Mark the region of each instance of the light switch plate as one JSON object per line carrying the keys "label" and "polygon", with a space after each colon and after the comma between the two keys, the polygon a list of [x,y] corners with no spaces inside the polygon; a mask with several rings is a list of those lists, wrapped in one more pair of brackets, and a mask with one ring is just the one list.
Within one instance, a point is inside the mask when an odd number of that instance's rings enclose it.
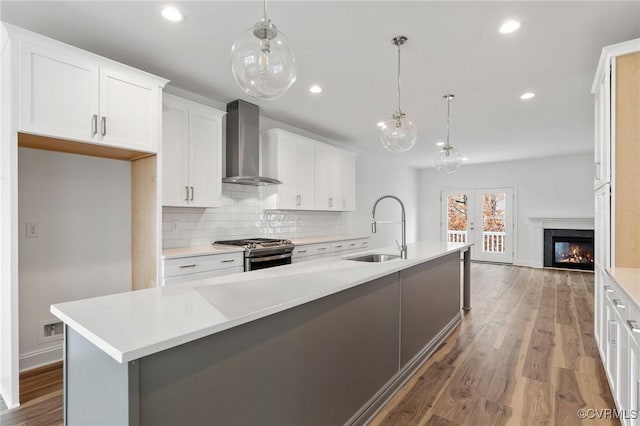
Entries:
{"label": "light switch plate", "polygon": [[38,223],[34,222],[27,222],[26,225],[26,238],[38,238],[39,236],[39,227]]}

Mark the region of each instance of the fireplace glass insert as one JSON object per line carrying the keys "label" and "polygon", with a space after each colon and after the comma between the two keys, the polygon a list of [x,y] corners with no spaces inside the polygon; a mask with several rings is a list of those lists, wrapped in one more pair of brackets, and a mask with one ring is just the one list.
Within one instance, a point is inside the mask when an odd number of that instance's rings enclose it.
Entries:
{"label": "fireplace glass insert", "polygon": [[571,269],[594,270],[594,242],[592,230],[545,229],[544,232],[545,241],[544,248],[544,266],[551,267]]}

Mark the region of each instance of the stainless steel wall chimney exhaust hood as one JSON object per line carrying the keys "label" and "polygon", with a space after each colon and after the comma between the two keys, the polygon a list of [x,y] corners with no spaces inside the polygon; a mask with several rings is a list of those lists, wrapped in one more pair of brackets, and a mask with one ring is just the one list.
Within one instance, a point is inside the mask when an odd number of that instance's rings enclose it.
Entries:
{"label": "stainless steel wall chimney exhaust hood", "polygon": [[236,100],[227,104],[226,141],[226,177],[221,180],[226,183],[258,186],[263,185],[281,184],[282,182],[276,179],[259,176],[259,106],[240,100]]}

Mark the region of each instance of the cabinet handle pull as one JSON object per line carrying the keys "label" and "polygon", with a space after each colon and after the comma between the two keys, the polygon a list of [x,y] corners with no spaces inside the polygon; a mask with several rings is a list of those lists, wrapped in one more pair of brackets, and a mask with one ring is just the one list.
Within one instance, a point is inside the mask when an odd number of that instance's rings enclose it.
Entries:
{"label": "cabinet handle pull", "polygon": [[594,167],[595,165],[595,179],[599,181],[600,179],[601,181],[601,162],[595,162]]}
{"label": "cabinet handle pull", "polygon": [[357,243],[351,243],[350,246],[352,246],[352,247],[357,245],[355,244]]}
{"label": "cabinet handle pull", "polygon": [[336,248],[341,248],[344,246],[341,245],[337,245]]}
{"label": "cabinet handle pull", "polygon": [[327,249],[324,247],[318,248],[319,251],[322,251]]}
{"label": "cabinet handle pull", "polygon": [[[616,332],[615,327],[616,329],[616,322],[614,321],[610,321],[609,324],[609,330],[608,328],[609,336],[609,343],[612,345],[616,345],[616,335],[615,337]],[[613,330],[612,328],[613,326]]]}
{"label": "cabinet handle pull", "polygon": [[607,294],[608,293],[613,293],[613,291],[612,287],[608,286],[604,286],[604,288]]}
{"label": "cabinet handle pull", "polygon": [[196,264],[191,264],[187,265],[180,265],[179,267],[180,269],[185,268],[191,268],[196,266]]}
{"label": "cabinet handle pull", "polygon": [[185,186],[185,201],[189,201],[189,187],[187,186]]}
{"label": "cabinet handle pull", "polygon": [[329,199],[329,206],[330,208],[333,207],[333,199],[331,196]]}
{"label": "cabinet handle pull", "polygon": [[613,299],[613,302],[616,308],[625,309],[625,304],[619,299]]}
{"label": "cabinet handle pull", "polygon": [[633,333],[639,333],[640,335],[640,327],[635,320],[628,320],[627,322],[630,328]]}
{"label": "cabinet handle pull", "polygon": [[297,202],[296,200],[296,206],[301,206],[301,195],[297,195],[296,198]]}
{"label": "cabinet handle pull", "polygon": [[222,260],[221,263],[230,263],[235,261],[235,259],[225,259],[227,260]]}
{"label": "cabinet handle pull", "polygon": [[101,134],[102,136],[106,136],[107,130],[106,120],[107,120],[106,116],[102,116],[101,119]]}
{"label": "cabinet handle pull", "polygon": [[97,114],[94,114],[92,117],[91,127],[92,135],[96,135],[98,130],[97,129],[97,118],[98,118]]}
{"label": "cabinet handle pull", "polygon": [[308,251],[306,250],[299,250],[296,252],[301,253],[305,253]]}
{"label": "cabinet handle pull", "polygon": [[190,201],[193,201],[194,199],[194,188],[193,186],[189,187],[191,188],[191,194]]}

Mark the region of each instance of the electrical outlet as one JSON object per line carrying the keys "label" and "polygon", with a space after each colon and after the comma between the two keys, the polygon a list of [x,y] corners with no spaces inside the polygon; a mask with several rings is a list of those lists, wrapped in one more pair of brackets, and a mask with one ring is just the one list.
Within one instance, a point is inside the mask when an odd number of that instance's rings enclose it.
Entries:
{"label": "electrical outlet", "polygon": [[178,230],[179,225],[179,221],[175,220],[171,222],[171,230]]}
{"label": "electrical outlet", "polygon": [[34,222],[27,222],[26,225],[26,238],[38,238],[39,236],[39,227],[38,223]]}
{"label": "electrical outlet", "polygon": [[62,340],[64,335],[64,327],[62,322],[56,319],[51,319],[49,320],[44,320],[40,321],[39,326],[38,343],[41,344],[46,343],[51,341]]}

